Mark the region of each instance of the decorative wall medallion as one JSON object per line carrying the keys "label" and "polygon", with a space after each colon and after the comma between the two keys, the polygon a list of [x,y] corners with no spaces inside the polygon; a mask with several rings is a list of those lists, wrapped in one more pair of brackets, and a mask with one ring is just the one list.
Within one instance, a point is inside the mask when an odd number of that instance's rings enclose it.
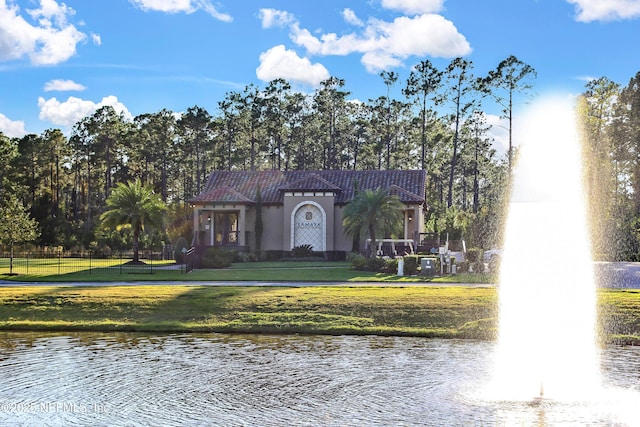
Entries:
{"label": "decorative wall medallion", "polygon": [[309,221],[313,219],[313,213],[309,211],[308,210],[305,214],[305,220]]}

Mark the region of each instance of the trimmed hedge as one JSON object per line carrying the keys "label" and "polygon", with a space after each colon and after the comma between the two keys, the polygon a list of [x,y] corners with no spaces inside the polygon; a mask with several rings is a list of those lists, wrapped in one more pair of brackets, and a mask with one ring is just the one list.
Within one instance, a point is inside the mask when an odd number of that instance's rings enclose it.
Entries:
{"label": "trimmed hedge", "polygon": [[474,273],[483,273],[485,268],[484,263],[484,250],[480,248],[469,248],[466,254],[466,258],[469,263],[469,265],[472,269]]}
{"label": "trimmed hedge", "polygon": [[202,264],[203,268],[225,268],[231,266],[236,257],[235,251],[227,249],[216,247],[208,247],[204,252],[202,259]]}
{"label": "trimmed hedge", "polygon": [[403,257],[404,261],[404,275],[416,275],[418,272],[418,268],[420,264],[420,256],[414,255],[408,255]]}

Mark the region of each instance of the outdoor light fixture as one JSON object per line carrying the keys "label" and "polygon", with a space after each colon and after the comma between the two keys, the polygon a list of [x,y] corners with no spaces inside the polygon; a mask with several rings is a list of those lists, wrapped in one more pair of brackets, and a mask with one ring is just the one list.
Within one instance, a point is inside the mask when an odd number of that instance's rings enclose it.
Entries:
{"label": "outdoor light fixture", "polygon": [[411,213],[409,213],[408,217],[408,221],[412,221],[413,217]]}

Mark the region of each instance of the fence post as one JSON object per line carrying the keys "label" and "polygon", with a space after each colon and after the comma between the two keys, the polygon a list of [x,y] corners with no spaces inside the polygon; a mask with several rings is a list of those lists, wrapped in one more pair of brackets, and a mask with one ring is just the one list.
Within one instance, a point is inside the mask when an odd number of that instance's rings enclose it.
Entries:
{"label": "fence post", "polygon": [[58,263],[58,275],[60,275],[61,271],[61,256],[62,252],[60,251],[59,250]]}
{"label": "fence post", "polygon": [[92,274],[92,252],[90,249],[89,254],[89,274]]}
{"label": "fence post", "polygon": [[30,252],[27,251],[26,256],[26,274],[29,274],[29,262]]}

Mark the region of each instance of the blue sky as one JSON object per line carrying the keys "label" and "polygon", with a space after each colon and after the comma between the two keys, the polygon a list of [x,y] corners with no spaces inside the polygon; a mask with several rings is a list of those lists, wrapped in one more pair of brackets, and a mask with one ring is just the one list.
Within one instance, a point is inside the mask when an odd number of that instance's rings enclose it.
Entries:
{"label": "blue sky", "polygon": [[73,124],[103,105],[112,105],[129,117],[166,108],[179,113],[197,104],[215,115],[218,103],[228,91],[240,91],[249,83],[263,87],[269,80],[280,77],[288,79],[297,90],[310,93],[328,76],[344,78],[352,99],[366,100],[387,94],[379,73],[383,70],[396,71],[401,76],[394,93],[397,98],[412,66],[426,58],[442,69],[455,57],[461,56],[473,61],[476,76],[482,76],[511,54],[537,69],[536,92],[557,91],[573,94],[580,93],[588,79],[606,76],[624,86],[640,69],[640,0],[366,0],[357,2],[344,0],[303,1],[299,0],[107,0],[99,1],[77,0],[0,0],[0,131],[13,138],[57,127],[68,133]]}

